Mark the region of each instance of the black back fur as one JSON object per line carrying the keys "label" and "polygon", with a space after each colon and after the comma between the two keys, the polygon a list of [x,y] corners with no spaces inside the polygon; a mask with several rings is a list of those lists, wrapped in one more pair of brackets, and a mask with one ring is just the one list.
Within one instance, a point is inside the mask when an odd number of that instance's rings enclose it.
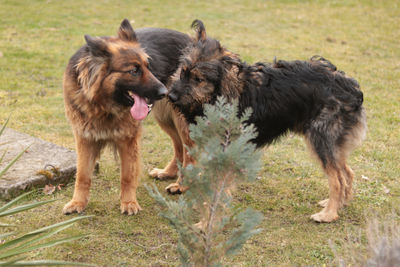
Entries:
{"label": "black back fur", "polygon": [[[221,46],[217,40],[205,36],[204,24],[197,22],[195,26],[197,32],[197,40],[184,55],[169,93],[169,97],[190,123],[195,123],[195,117],[203,115],[203,104],[208,103],[213,104],[219,95],[223,95],[229,99],[238,98],[241,113],[247,108],[251,106],[253,113],[248,123],[254,123],[258,131],[258,137],[253,141],[259,146],[269,144],[289,131],[295,132],[305,135],[324,165],[328,162],[334,162],[339,147],[343,147],[354,141],[349,139],[362,139],[361,135],[365,134],[365,115],[362,107],[363,95],[356,80],[347,76],[329,61],[317,55],[306,61],[287,61],[281,60],[270,63],[258,63],[249,65],[241,61],[238,56],[230,52]],[[360,134],[356,131],[361,127]]]}
{"label": "black back fur", "polygon": [[[347,128],[355,123],[348,114],[360,111],[363,100],[363,95],[358,84],[354,79],[346,77],[343,72],[337,71],[335,66],[325,59],[313,57],[310,61],[286,61],[280,60],[272,64],[257,63],[251,66],[242,63],[240,67],[243,74],[244,86],[239,98],[240,110],[250,107],[254,110],[250,121],[257,127],[259,134],[255,141],[259,146],[269,143],[289,130],[305,134],[315,120],[324,113],[330,117],[345,117],[342,127]],[[254,76],[260,77],[260,82],[255,83],[251,81]]]}
{"label": "black back fur", "polygon": [[186,34],[176,31],[167,29],[155,28],[142,28],[134,30],[141,46],[149,56],[149,62],[150,66],[149,68],[155,77],[160,80],[164,84],[166,84],[169,78],[176,70],[179,64],[179,61],[183,53],[183,51],[188,45],[192,43],[192,39]]}

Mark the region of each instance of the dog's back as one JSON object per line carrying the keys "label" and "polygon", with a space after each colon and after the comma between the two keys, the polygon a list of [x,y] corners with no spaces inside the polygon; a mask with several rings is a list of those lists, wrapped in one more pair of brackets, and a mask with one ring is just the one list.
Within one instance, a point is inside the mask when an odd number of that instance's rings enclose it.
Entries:
{"label": "dog's back", "polygon": [[142,28],[136,30],[137,37],[140,44],[145,50],[149,57],[150,70],[162,83],[166,84],[170,76],[175,72],[178,67],[180,58],[182,55],[184,50],[192,41],[188,35],[177,31],[167,29],[155,28]]}
{"label": "dog's back", "polygon": [[[329,95],[333,96],[343,103],[345,103],[354,110],[358,110],[361,106],[363,102],[363,94],[357,81],[353,78],[346,76],[344,72],[337,69],[336,66],[326,59],[318,56],[314,56],[308,61],[302,61],[298,60],[294,61],[289,61],[279,60],[272,65],[274,70],[277,70],[283,76],[282,80],[290,80],[290,82],[296,81],[297,83],[292,90],[301,90],[298,94],[304,95],[305,91],[312,95],[315,100],[317,94],[325,94],[324,96],[320,96],[320,98],[329,98]],[[295,76],[291,79],[287,79],[291,76]],[[279,79],[274,79],[275,81],[279,81]],[[320,90],[320,88],[324,88],[324,90]]]}

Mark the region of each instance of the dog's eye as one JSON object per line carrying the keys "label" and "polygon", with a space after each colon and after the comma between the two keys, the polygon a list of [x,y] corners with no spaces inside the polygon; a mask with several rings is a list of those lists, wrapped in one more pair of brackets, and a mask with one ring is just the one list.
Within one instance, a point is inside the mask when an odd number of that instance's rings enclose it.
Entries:
{"label": "dog's eye", "polygon": [[138,66],[134,66],[133,69],[132,68],[129,72],[132,76],[136,76],[138,75],[140,71],[140,67]]}
{"label": "dog's eye", "polygon": [[195,78],[194,76],[195,81],[198,83],[200,83],[204,81],[205,80],[201,78],[196,76]]}

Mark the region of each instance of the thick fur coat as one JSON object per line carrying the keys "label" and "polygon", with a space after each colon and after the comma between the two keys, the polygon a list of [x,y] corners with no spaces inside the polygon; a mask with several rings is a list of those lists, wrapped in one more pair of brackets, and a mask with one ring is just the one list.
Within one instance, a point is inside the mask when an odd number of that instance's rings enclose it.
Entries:
{"label": "thick fur coat", "polygon": [[312,219],[319,222],[329,222],[338,218],[337,210],[352,198],[352,189],[353,173],[346,161],[349,154],[364,139],[366,131],[366,121],[365,112],[362,106],[363,96],[357,81],[336,68],[332,63],[321,57],[314,57],[306,61],[287,61],[281,60],[270,63],[258,63],[249,65],[241,61],[239,57],[222,47],[217,40],[207,37],[203,23],[196,20],[193,25],[197,32],[196,41],[186,52],[176,73],[169,94],[169,98],[191,124],[195,122],[195,117],[203,115],[203,104],[208,103],[213,104],[219,96],[223,95],[229,99],[238,99],[240,112],[251,107],[253,112],[248,122],[256,126],[259,135],[252,141],[260,147],[271,143],[290,131],[303,135],[312,152],[316,155],[329,178],[329,198],[318,203],[325,208],[319,213],[312,215]]}

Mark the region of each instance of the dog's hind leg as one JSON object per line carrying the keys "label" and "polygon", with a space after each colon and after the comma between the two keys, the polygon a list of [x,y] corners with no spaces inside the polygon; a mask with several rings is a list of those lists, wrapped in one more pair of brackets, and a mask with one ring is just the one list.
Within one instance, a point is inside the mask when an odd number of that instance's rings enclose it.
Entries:
{"label": "dog's hind leg", "polygon": [[[344,169],[343,176],[345,177],[346,181],[345,185],[344,200],[343,205],[345,206],[349,204],[349,203],[353,198],[353,193],[352,186],[354,175],[354,173],[350,167],[346,164],[345,165],[343,168]],[[325,208],[327,206],[329,199],[330,198],[328,198],[318,202],[318,203],[320,206]]]}
{"label": "dog's hind leg", "polygon": [[[354,173],[350,167],[347,164],[345,159],[343,159],[338,162],[337,161],[338,167],[338,172],[340,172],[340,177],[344,177],[344,179],[345,179],[343,183],[344,187],[344,192],[341,192],[342,197],[341,200],[340,207],[344,206],[342,205],[347,205],[352,199],[353,198],[352,185],[354,177]],[[329,198],[318,202],[319,205],[325,208],[329,202]]]}
{"label": "dog's hind leg", "polygon": [[76,142],[77,156],[77,171],[74,192],[72,199],[64,206],[63,211],[64,214],[68,214],[76,212],[81,213],[85,208],[88,202],[89,198],[89,190],[90,190],[92,174],[94,169],[96,160],[100,153],[100,151],[104,144],[83,138],[82,136],[75,135]]}
{"label": "dog's hind leg", "polygon": [[349,155],[354,148],[360,145],[365,137],[367,128],[365,112],[362,108],[354,112],[336,112],[332,108],[329,110],[323,110],[317,120],[314,120],[306,134],[306,139],[317,156],[320,160],[325,171],[329,178],[329,189],[330,187],[329,199],[318,202],[325,208],[320,212],[311,216],[312,219],[319,222],[327,222],[338,219],[337,210],[350,202],[353,197],[352,187],[354,176],[353,172],[346,162]]}
{"label": "dog's hind leg", "polygon": [[339,161],[338,149],[336,146],[336,141],[341,133],[340,123],[327,113],[321,113],[321,117],[316,120],[315,119],[305,134],[306,140],[313,153],[319,160],[328,178],[329,188],[329,198],[321,201],[318,204],[324,207],[321,212],[312,215],[311,219],[318,222],[332,222],[338,218],[338,211],[344,202],[347,185],[347,175],[344,168],[343,161]]}
{"label": "dog's hind leg", "polygon": [[[327,210],[335,210],[333,206],[337,206],[336,210],[349,203],[353,199],[352,185],[354,177],[354,173],[351,168],[347,165],[345,156],[348,153],[339,153],[342,154],[340,160],[336,161],[331,167],[325,167],[324,169],[327,175],[328,175],[330,192],[329,198],[317,203],[324,208],[320,213],[312,215],[312,219],[316,221],[323,222],[328,222],[325,220],[321,220],[322,213]],[[338,147],[337,150],[341,150]]]}
{"label": "dog's hind leg", "polygon": [[346,174],[346,183],[345,196],[345,200],[344,205],[347,205],[353,198],[353,191],[352,186],[354,177],[354,173],[352,169],[345,163],[344,166],[344,170]]}
{"label": "dog's hind leg", "polygon": [[325,171],[328,177],[329,189],[329,199],[324,200],[318,203],[325,207],[318,213],[312,215],[311,219],[318,222],[331,222],[335,220],[339,217],[337,212],[343,204],[345,192],[346,184],[346,179],[344,174],[342,170],[336,166],[332,165],[324,168]]}

